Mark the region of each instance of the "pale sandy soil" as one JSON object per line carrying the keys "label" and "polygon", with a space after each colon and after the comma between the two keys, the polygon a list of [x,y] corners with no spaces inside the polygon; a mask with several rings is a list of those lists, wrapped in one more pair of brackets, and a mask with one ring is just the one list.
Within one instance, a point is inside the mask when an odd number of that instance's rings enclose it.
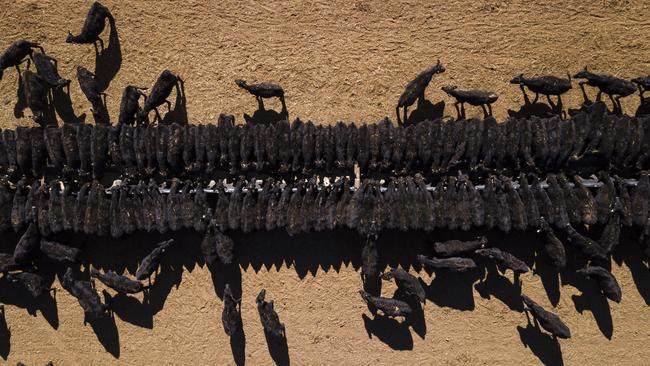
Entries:
{"label": "pale sandy soil", "polygon": [[[394,106],[406,82],[440,57],[448,72],[435,77],[426,95],[434,103],[447,102],[446,115],[455,114],[439,87],[450,82],[463,87],[495,90],[501,97],[494,107],[497,117],[505,118],[508,108],[516,109],[523,99],[518,88],[507,83],[520,72],[564,74],[588,64],[592,69],[627,77],[650,74],[650,4],[644,1],[607,0],[585,1],[363,1],[210,1],[126,1],[104,1],[116,17],[122,64],[107,89],[109,112],[116,119],[121,92],[126,84],[150,86],[163,68],[173,69],[186,79],[187,115],[191,122],[212,122],[220,112],[236,114],[255,111],[255,100],[235,87],[233,78],[279,82],[285,87],[290,115],[323,123],[338,121],[375,121],[387,115],[394,119]],[[356,291],[360,288],[357,250],[341,250],[346,255],[333,261],[336,265],[310,272],[301,267],[305,261],[318,263],[325,250],[301,250],[301,255],[272,261],[257,257],[258,266],[247,264],[240,268],[246,342],[244,354],[248,365],[273,364],[253,301],[260,287],[266,287],[287,327],[289,357],[293,365],[342,364],[384,364],[517,365],[559,361],[553,342],[533,331],[517,330],[526,327],[526,317],[498,298],[508,298],[508,285],[494,287],[503,294],[486,300],[473,285],[462,289],[454,282],[432,287],[434,300],[425,306],[426,331],[373,322],[364,325],[362,314],[369,314]],[[220,324],[221,304],[207,268],[176,260],[174,271],[161,282],[167,292],[160,289],[156,306],[147,310],[131,304],[132,314],[116,314],[115,325],[102,329],[104,347],[89,325],[84,327],[81,308],[64,290],[56,293],[56,322],[37,311],[33,317],[22,307],[7,305],[6,316],[12,335],[7,363],[44,364],[48,359],[62,365],[119,364],[234,364],[233,353]],[[650,358],[649,271],[636,263],[633,277],[627,264],[613,266],[624,292],[622,304],[589,303],[597,311],[582,310],[578,289],[563,284],[555,310],[570,326],[574,338],[560,341],[562,358],[567,365],[599,364],[640,365]],[[43,1],[4,0],[0,6],[0,47],[4,47],[17,37],[40,41],[48,52],[59,60],[60,74],[72,78],[76,64],[95,70],[93,47],[64,44],[67,31],[78,32],[90,1]],[[31,123],[14,117],[17,84],[15,70],[8,70],[0,84],[0,128]],[[257,243],[270,247],[279,242],[327,247],[336,239],[322,234],[315,240],[273,235],[269,240],[256,236]],[[521,288],[545,306],[552,306],[538,276],[526,275]],[[74,80],[71,89],[72,109],[90,122],[89,106]],[[639,98],[629,97],[623,105],[628,113],[634,113]],[[564,101],[568,106],[580,104],[578,87]],[[110,61],[100,64],[105,75],[115,74]],[[237,235],[238,245],[251,245],[251,236]],[[196,245],[197,237],[179,241],[181,246]],[[388,246],[405,242],[394,234]],[[381,292],[391,296],[393,288],[388,284]],[[369,336],[366,326],[383,334]],[[428,284],[431,277],[420,273]],[[345,236],[354,245],[355,237]]]}

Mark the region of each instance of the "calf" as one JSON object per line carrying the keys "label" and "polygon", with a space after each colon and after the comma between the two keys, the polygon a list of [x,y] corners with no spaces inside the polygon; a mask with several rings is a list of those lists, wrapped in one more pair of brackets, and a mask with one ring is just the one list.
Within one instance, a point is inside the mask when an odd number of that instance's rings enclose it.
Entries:
{"label": "calf", "polygon": [[241,299],[235,299],[230,288],[229,284],[226,284],[224,289],[223,298],[224,306],[222,314],[222,322],[225,332],[228,336],[232,336],[241,330]]}
{"label": "calf", "polygon": [[91,278],[96,278],[105,285],[111,288],[120,293],[133,294],[141,292],[147,288],[140,283],[142,282],[132,280],[125,276],[120,275],[113,271],[109,271],[105,273],[102,273],[97,270],[93,268],[90,271]]}
{"label": "calf", "polygon": [[222,263],[228,265],[232,263],[234,259],[234,241],[229,237],[225,235],[219,230],[215,230],[215,243],[218,256]]}
{"label": "calf", "polygon": [[416,278],[405,270],[401,268],[391,268],[390,270],[382,274],[381,277],[383,280],[387,280],[394,279],[399,289],[405,294],[418,300],[424,304],[426,296],[424,289],[418,279]]}
{"label": "calf", "polygon": [[596,281],[604,295],[608,298],[618,303],[620,303],[622,296],[621,289],[615,277],[608,271],[604,268],[597,266],[588,266],[575,272],[578,273]]}
{"label": "calf", "polygon": [[574,75],[573,78],[585,79],[585,81],[580,81],[579,84],[583,94],[585,101],[589,101],[584,86],[584,84],[598,88],[598,93],[595,101],[600,101],[603,93],[608,95],[613,104],[614,111],[622,112],[622,109],[620,99],[634,93],[637,89],[634,83],[624,79],[609,75],[603,74],[596,74],[589,71],[585,65],[585,68]]}
{"label": "calf", "polygon": [[108,124],[108,121],[101,121],[101,117],[100,113],[105,106],[105,102],[106,94],[100,91],[95,75],[84,67],[78,65],[77,70],[77,77],[81,90],[93,107],[91,110],[96,123]]}
{"label": "calf", "polygon": [[586,257],[592,261],[595,261],[599,263],[603,263],[608,262],[609,258],[606,250],[593,240],[581,234],[572,227],[571,224],[566,224],[565,230],[567,235],[567,239],[579,249]]}
{"label": "calf", "polygon": [[62,78],[59,74],[57,68],[57,60],[43,53],[34,53],[32,56],[38,74],[49,87],[56,88],[69,87],[71,80]]}
{"label": "calf", "polygon": [[528,317],[528,312],[532,313],[535,320],[539,322],[539,325],[550,333],[555,337],[566,339],[571,338],[570,330],[562,320],[555,314],[549,312],[540,306],[526,295],[522,295],[522,300],[526,307],[526,314]]}
{"label": "calf", "polygon": [[[118,122],[121,126],[123,124],[132,125],[135,123],[139,113],[142,109],[139,104],[139,98],[143,96],[146,104],[147,97],[142,90],[146,90],[146,88],[136,87],[138,86],[127,85],[123,92],[120,105],[120,110]],[[137,122],[141,122],[138,118]]]}
{"label": "calf", "polygon": [[255,96],[258,102],[260,110],[265,110],[264,106],[263,99],[275,97],[279,98],[282,104],[282,111],[285,115],[287,112],[284,95],[284,90],[280,85],[266,82],[255,84],[248,84],[245,80],[238,79],[234,81],[239,87],[247,91],[251,94]]}
{"label": "calf", "polygon": [[99,42],[103,51],[104,47],[104,44],[102,40],[99,36],[103,31],[105,27],[106,19],[112,20],[113,18],[109,10],[104,6],[98,2],[94,2],[88,12],[80,34],[75,36],[69,31],[66,40],[67,43],[82,44],[93,44],[97,51],[97,46],[96,42]]}
{"label": "calf", "polygon": [[[532,103],[535,104],[539,98],[539,94],[542,94],[546,96],[549,104],[553,109],[557,108],[561,110],[562,108],[562,104],[561,95],[572,89],[570,74],[568,79],[560,78],[553,76],[524,77],[524,74],[521,74],[510,81],[511,84],[518,84],[523,92],[525,100],[528,104],[529,100],[524,88],[525,87],[535,93],[535,98]],[[558,100],[557,104],[553,103],[550,98],[551,95],[557,96]]]}
{"label": "calf", "polygon": [[25,59],[27,56],[32,57],[33,49],[37,48],[44,52],[44,48],[37,43],[24,40],[17,40],[10,45],[0,56],[0,81],[2,78],[4,69],[14,66],[20,75],[20,70],[19,65],[26,61],[28,62],[28,68],[30,62],[29,58]]}
{"label": "calf", "polygon": [[417,258],[421,265],[426,268],[435,271],[466,272],[477,268],[476,262],[470,258],[457,257],[443,258],[428,258],[423,255],[418,255]]}
{"label": "calf", "polygon": [[11,273],[7,274],[7,279],[12,282],[16,283],[20,283],[30,294],[33,298],[37,298],[42,294],[54,289],[46,288],[44,283],[44,279],[39,275],[35,273],[29,272],[23,272],[19,273]]}
{"label": "calf", "polygon": [[377,310],[381,310],[385,317],[405,317],[411,314],[412,310],[408,303],[400,300],[388,298],[374,296],[363,290],[358,290],[362,298],[368,305],[372,313],[376,315]]}
{"label": "calf", "polygon": [[40,251],[42,255],[46,257],[50,260],[55,262],[66,263],[74,263],[78,262],[81,253],[80,249],[61,244],[56,242],[47,240],[45,239],[41,239],[40,244]]}
{"label": "calf", "polygon": [[363,248],[361,253],[362,265],[361,271],[362,277],[364,281],[368,281],[369,279],[377,277],[379,273],[379,255],[375,239],[369,237],[366,242]]}
{"label": "calf", "polygon": [[[76,280],[73,276],[72,269],[68,268],[61,280],[62,287],[77,299],[84,312],[85,316],[91,319],[97,319],[106,316],[108,308],[105,304],[102,304],[99,296],[92,286],[91,282],[82,280]],[[86,323],[86,319],[84,319],[84,324]]]}
{"label": "calf", "polygon": [[32,112],[32,119],[38,124],[45,127],[47,124],[46,115],[49,104],[49,91],[45,79],[29,70],[25,70],[22,75],[22,79],[25,90],[25,94],[27,105]]}
{"label": "calf", "polygon": [[525,273],[529,271],[529,267],[522,261],[513,255],[507,252],[501,250],[497,248],[485,248],[476,250],[475,253],[483,257],[489,258],[495,260],[499,264],[504,267],[512,270],[515,274],[521,273]]}
{"label": "calf", "polygon": [[[425,91],[431,80],[433,75],[442,73],[446,71],[445,67],[441,63],[438,59],[437,64],[423,71],[419,74],[411,81],[406,85],[404,90],[399,99],[396,109],[396,113],[398,124],[406,123],[407,119],[407,111],[408,107],[414,104],[416,100],[423,102],[425,95]],[[403,108],[404,121],[400,121],[400,108]]]}
{"label": "calf", "polygon": [[475,240],[469,241],[451,240],[443,242],[435,242],[433,246],[434,246],[434,251],[438,256],[447,257],[452,257],[461,255],[484,247],[487,243],[487,238],[483,236]]}
{"label": "calf", "polygon": [[286,338],[285,325],[280,322],[278,314],[274,309],[274,305],[273,301],[267,302],[265,299],[266,290],[262,289],[258,295],[256,301],[261,322],[263,326],[265,333],[270,335],[278,339]]}
{"label": "calf", "polygon": [[648,76],[640,77],[632,79],[631,81],[637,85],[640,95],[641,100],[645,101],[644,94],[649,88],[650,90],[650,75]]}
{"label": "calf", "polygon": [[[455,105],[460,120],[465,118],[465,113],[464,104],[467,103],[474,106],[481,106],[484,112],[485,117],[491,116],[492,114],[491,104],[497,101],[498,97],[496,93],[487,91],[477,90],[459,90],[455,85],[448,85],[440,88],[449,95],[456,99]],[[460,104],[460,111],[458,108],[458,104]]]}
{"label": "calf", "polygon": [[566,252],[563,244],[554,232],[544,217],[539,220],[540,226],[538,233],[543,233],[544,239],[544,249],[554,268],[559,269],[566,267]]}
{"label": "calf", "polygon": [[155,121],[160,121],[161,117],[157,108],[159,106],[166,102],[169,111],[171,108],[171,102],[167,99],[174,87],[181,88],[177,90],[183,90],[183,80],[178,76],[168,70],[164,70],[159,77],[151,89],[150,95],[145,101],[143,108],[139,111],[138,116],[141,121],[148,121],[147,116],[150,111],[154,110],[156,114],[156,118]]}
{"label": "calf", "polygon": [[40,237],[41,238],[37,223],[30,223],[25,233],[21,237],[14,251],[13,258],[16,264],[29,264],[33,260],[35,252],[36,252],[39,246]]}
{"label": "calf", "polygon": [[142,260],[136,272],[136,280],[143,280],[147,278],[150,278],[153,273],[156,272],[160,264],[163,255],[166,251],[171,245],[174,241],[173,239],[169,239],[169,240],[159,243],[155,249]]}

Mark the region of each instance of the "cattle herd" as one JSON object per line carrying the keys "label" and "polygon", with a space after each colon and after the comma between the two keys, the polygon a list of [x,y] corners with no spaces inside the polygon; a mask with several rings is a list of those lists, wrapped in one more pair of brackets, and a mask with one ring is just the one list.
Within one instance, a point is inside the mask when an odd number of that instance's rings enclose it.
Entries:
{"label": "cattle herd", "polygon": [[[642,103],[650,76],[629,80],[591,73],[586,67],[575,75],[585,96],[585,104],[565,118],[561,95],[572,89],[572,78],[516,76],[511,82],[521,87],[527,104],[526,87],[536,95],[532,103],[545,94],[552,111],[547,117],[510,118],[499,123],[492,116],[491,104],[499,98],[495,92],[443,86],[442,90],[455,99],[458,119],[432,119],[409,124],[408,107],[424,99],[425,91],[433,76],[447,71],[440,61],[408,83],[397,104],[397,126],[387,118],[376,123],[320,125],[297,119],[289,123],[284,91],[278,84],[236,81],[236,85],[255,96],[262,110],[265,98],[280,98],[284,119],[276,122],[236,124],[233,116],[221,114],[216,124],[163,124],[159,110],[175,88],[182,92],[184,80],[170,71],[163,71],[151,89],[128,85],[122,96],[117,125],[105,119],[105,95],[98,87],[95,74],[81,66],[77,68],[78,85],[92,106],[95,124],[51,125],[45,116],[52,88],[70,88],[71,80],[59,76],[55,61],[38,43],[19,39],[0,56],[0,71],[16,66],[36,127],[20,127],[0,131],[0,230],[21,234],[12,253],[0,253],[1,279],[21,285],[36,299],[52,291],[42,276],[42,262],[62,264],[61,287],[77,298],[88,320],[110,315],[110,303],[103,303],[94,286],[95,279],[120,294],[146,293],[153,284],[143,282],[156,273],[173,239],[161,242],[142,260],[134,276],[93,268],[83,260],[83,249],[54,240],[62,232],[118,238],[137,232],[165,234],[183,229],[193,229],[205,235],[200,245],[205,262],[236,266],[236,244],[226,233],[236,231],[286,230],[289,235],[343,228],[356,231],[365,242],[361,253],[363,281],[394,280],[399,290],[392,299],[361,289],[361,297],[376,316],[407,317],[426,299],[422,281],[401,267],[381,269],[377,237],[384,231],[488,230],[529,232],[540,237],[547,262],[559,272],[567,266],[567,256],[581,256],[587,264],[574,272],[596,282],[605,297],[620,303],[622,291],[610,270],[611,254],[617,249],[623,227],[637,233],[644,255],[650,257],[650,118],[624,116],[619,99],[640,91]],[[493,245],[483,235],[475,240],[435,242],[429,255],[418,254],[413,266],[432,272],[460,273],[472,270],[489,261],[517,275],[531,271],[527,264],[512,254]],[[109,10],[97,2],[92,5],[79,35],[68,34],[67,43],[94,44],[97,52],[105,47],[100,37],[106,21],[115,22]],[[560,338],[570,338],[571,332],[561,319],[523,294],[520,301],[543,329]],[[265,332],[273,338],[282,339],[286,331],[264,289],[255,300]],[[223,327],[231,337],[241,329],[241,302],[227,284],[223,293]],[[465,104],[483,107],[485,118],[465,119]],[[588,101],[583,85],[599,88],[595,102]],[[612,112],[601,99],[604,93],[612,100]],[[591,238],[596,226],[600,237]],[[32,60],[37,71],[29,71]]]}

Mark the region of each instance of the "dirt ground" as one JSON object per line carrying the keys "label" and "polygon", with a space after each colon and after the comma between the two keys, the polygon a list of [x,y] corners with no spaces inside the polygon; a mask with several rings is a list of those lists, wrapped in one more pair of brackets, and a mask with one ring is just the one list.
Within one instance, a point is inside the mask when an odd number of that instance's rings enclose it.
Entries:
{"label": "dirt ground", "polygon": [[[60,75],[74,79],[76,64],[96,71],[106,89],[109,113],[116,121],[122,89],[128,84],[151,86],[162,69],[169,68],[184,77],[187,104],[171,116],[197,123],[214,121],[219,113],[252,114],[256,107],[255,99],[235,86],[233,79],[279,82],[285,89],[290,116],[326,124],[340,120],[374,122],[388,115],[394,120],[396,102],[405,84],[419,72],[441,58],[448,72],[434,77],[426,95],[436,107],[446,102],[445,115],[455,115],[451,101],[439,88],[445,84],[493,90],[501,96],[494,106],[495,116],[504,118],[522,103],[521,91],[508,81],[518,73],[566,75],[588,65],[593,70],[628,77],[650,74],[650,2],[629,0],[553,1],[358,1],[104,1],[116,18],[117,35],[109,43],[108,28],[103,35],[108,50],[96,60],[92,45],[65,44],[66,31],[78,32],[91,1],[3,0],[0,9],[0,48],[21,37],[40,42],[59,62]],[[288,357],[293,365],[340,364],[441,364],[458,365],[491,364],[514,365],[540,363],[639,365],[649,359],[650,321],[650,275],[646,267],[631,272],[627,264],[613,266],[624,293],[622,304],[600,302],[595,307],[580,302],[580,291],[569,285],[562,286],[555,310],[572,329],[573,339],[560,341],[560,351],[551,340],[526,327],[526,317],[495,296],[488,299],[470,287],[471,306],[457,306],[458,291],[441,294],[424,308],[426,329],[412,329],[372,320],[357,292],[361,285],[358,272],[349,262],[304,274],[291,260],[276,266],[240,267],[245,344],[244,359],[250,365],[273,364],[253,301],[259,289],[265,286],[287,328]],[[65,291],[56,292],[56,322],[49,321],[39,312],[32,316],[22,307],[7,305],[6,317],[12,333],[7,363],[43,364],[49,359],[60,365],[119,364],[235,364],[232,350],[220,322],[221,303],[207,267],[184,265],[162,306],[147,318],[135,310],[115,319],[115,326],[104,327],[99,338],[90,325],[84,326],[82,309]],[[16,70],[6,70],[0,85],[0,128],[32,123],[26,118],[19,119]],[[73,79],[70,99],[56,102],[60,120],[92,122],[90,107]],[[545,306],[551,306],[538,275],[524,275],[522,289]],[[582,101],[576,82],[564,105],[576,106]],[[634,114],[639,98],[635,96],[624,99],[625,112]],[[241,236],[237,245],[248,245],[249,236]],[[326,246],[334,239],[324,236],[319,243]],[[388,285],[381,291],[388,296],[395,289]],[[279,110],[279,102],[268,102],[268,106]],[[125,307],[138,309],[134,301]],[[404,242],[396,235],[394,245]],[[431,277],[420,273],[427,284]]]}

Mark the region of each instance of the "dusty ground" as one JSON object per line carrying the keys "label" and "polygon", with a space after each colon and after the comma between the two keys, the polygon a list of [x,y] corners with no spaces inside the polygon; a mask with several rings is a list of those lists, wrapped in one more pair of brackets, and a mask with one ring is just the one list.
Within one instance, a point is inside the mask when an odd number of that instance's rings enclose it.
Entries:
{"label": "dusty ground", "polygon": [[[494,107],[497,118],[506,117],[508,108],[517,109],[522,99],[518,88],[507,83],[511,77],[521,72],[563,75],[589,65],[592,69],[628,77],[650,73],[649,4],[643,1],[609,0],[585,1],[402,1],[285,1],[281,2],[219,1],[104,1],[116,18],[119,39],[97,63],[107,92],[110,115],[116,119],[121,92],[126,84],[150,86],[164,67],[178,72],[186,80],[187,118],[193,122],[212,122],[221,111],[238,115],[255,111],[255,100],[235,87],[233,78],[279,82],[285,87],[290,115],[327,124],[338,120],[375,121],[387,115],[394,119],[394,107],[405,83],[440,57],[448,71],[434,79],[426,94],[434,104],[451,101],[438,88],[450,82],[462,87],[491,89],[501,95]],[[472,311],[462,311],[448,305],[452,300],[426,304],[426,335],[402,328],[382,337],[369,336],[361,314],[367,313],[357,292],[360,286],[358,273],[349,263],[333,269],[298,274],[292,260],[278,268],[254,270],[250,265],[241,269],[247,364],[272,364],[253,301],[260,287],[266,287],[287,327],[290,360],[294,364],[523,364],[558,361],[551,342],[532,331],[517,331],[518,326],[526,328],[526,318],[498,299],[485,299],[474,290]],[[40,313],[31,317],[23,307],[7,306],[7,320],[12,333],[8,363],[41,364],[52,358],[57,364],[234,364],[232,352],[220,324],[221,301],[216,297],[208,269],[194,265],[183,271],[179,287],[171,286],[163,307],[143,323],[141,316],[116,317],[116,328],[104,331],[105,348],[89,326],[83,326],[81,309],[64,290],[57,293],[58,320],[53,327]],[[623,303],[611,305],[612,332],[605,319],[599,325],[590,311],[578,313],[573,296],[581,292],[563,285],[556,311],[567,321],[575,337],[560,343],[564,364],[605,364],[638,365],[649,358],[650,322],[649,294],[635,287],[635,282],[649,283],[648,272],[638,271],[634,282],[627,265],[613,267],[623,288]],[[64,44],[67,31],[78,32],[90,1],[4,1],[0,9],[0,47],[18,38],[37,40],[59,61],[60,74],[72,78],[76,64],[96,70],[93,46]],[[0,128],[30,123],[28,119],[15,119],[17,73],[9,69],[0,83]],[[73,80],[66,120],[84,114],[90,123],[89,106]],[[550,304],[537,276],[524,276],[523,290],[546,306]],[[633,114],[639,98],[629,97],[623,107]],[[581,100],[577,89],[564,102],[576,106]],[[369,322],[368,329],[391,329],[391,325]],[[527,349],[521,339],[537,345]],[[454,114],[449,104],[444,114]]]}

